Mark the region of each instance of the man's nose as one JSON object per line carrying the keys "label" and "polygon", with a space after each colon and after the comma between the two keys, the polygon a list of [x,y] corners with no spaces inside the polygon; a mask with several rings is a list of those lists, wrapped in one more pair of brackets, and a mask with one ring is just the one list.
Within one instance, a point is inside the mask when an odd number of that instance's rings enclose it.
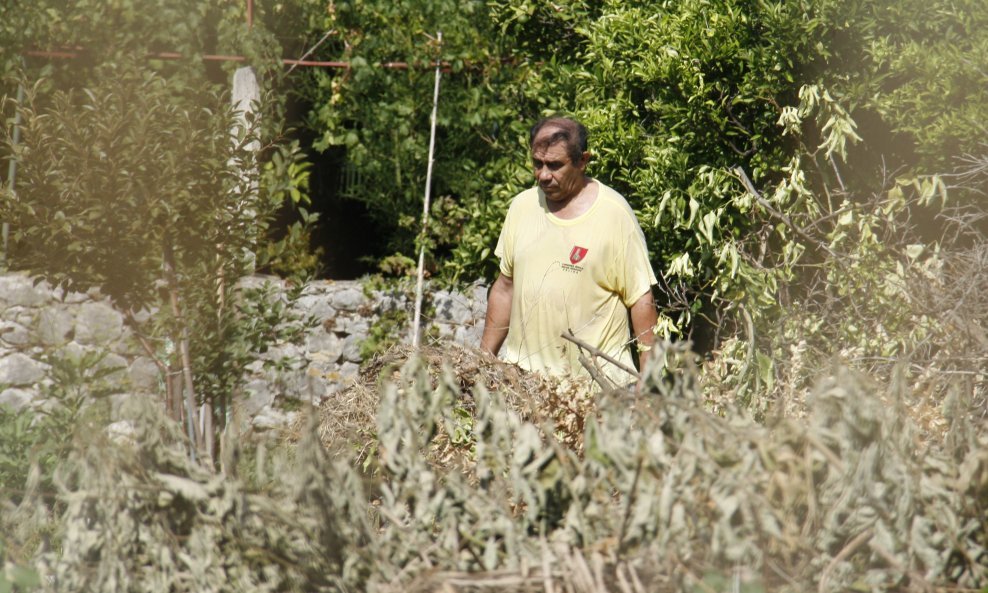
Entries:
{"label": "man's nose", "polygon": [[536,169],[536,177],[538,181],[548,181],[551,179],[551,175],[547,167],[542,167]]}

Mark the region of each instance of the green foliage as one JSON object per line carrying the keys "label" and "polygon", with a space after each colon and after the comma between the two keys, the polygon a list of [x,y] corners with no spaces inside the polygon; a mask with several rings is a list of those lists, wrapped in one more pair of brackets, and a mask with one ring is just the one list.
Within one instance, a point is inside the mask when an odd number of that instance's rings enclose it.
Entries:
{"label": "green foliage", "polygon": [[[743,327],[742,308],[761,332],[774,328],[778,305],[790,285],[840,278],[817,268],[856,249],[857,235],[845,235],[840,250],[827,247],[842,231],[845,211],[902,181],[941,174],[941,192],[970,205],[984,179],[952,174],[965,154],[970,171],[981,163],[984,113],[984,7],[979,3],[864,3],[853,0],[810,0],[780,3],[725,0],[639,3],[568,1],[551,5],[527,0],[495,0],[450,16],[445,4],[350,2],[334,4],[321,30],[336,30],[323,49],[325,57],[352,61],[347,73],[317,72],[306,92],[316,106],[310,122],[324,133],[319,148],[339,147],[362,176],[356,195],[382,218],[390,252],[415,257],[411,239],[418,231],[431,79],[428,63],[438,55],[454,65],[443,79],[435,193],[446,200],[432,208],[433,232],[424,241],[443,277],[462,280],[496,275],[493,249],[510,196],[532,183],[527,163],[526,130],[537,117],[557,111],[572,113],[589,124],[594,154],[591,173],[625,193],[638,212],[662,286],[659,334],[689,336],[694,325],[714,325],[722,337]],[[906,220],[931,219],[936,208],[916,209],[902,202],[884,207],[891,221],[878,236],[905,232]],[[466,39],[475,52],[463,70],[456,69],[456,53]],[[399,73],[376,66],[400,58],[422,67]],[[445,46],[438,51],[421,35],[442,28]],[[929,232],[908,242],[933,249]],[[400,28],[378,27],[390,18],[409,24]],[[758,199],[741,182],[739,170],[749,177]],[[893,252],[887,251],[864,260],[878,262]],[[856,269],[872,275],[861,259]]]}
{"label": "green foliage", "polygon": [[[191,281],[193,267],[231,265],[230,273],[244,269],[243,249],[252,236],[243,232],[255,209],[263,222],[270,210],[269,202],[254,199],[252,204],[238,204],[239,200],[251,199],[239,182],[227,159],[233,158],[249,165],[245,136],[237,147],[231,146],[228,134],[230,120],[216,106],[191,108],[171,99],[171,90],[166,80],[143,72],[132,66],[114,66],[102,71],[100,86],[77,92],[55,92],[50,108],[37,106],[33,96],[21,109],[24,114],[22,144],[15,153],[22,182],[16,194],[5,193],[3,217],[14,225],[12,258],[28,269],[45,271],[52,283],[85,290],[98,285],[124,309],[138,309],[157,300],[155,282],[160,276],[164,254],[169,251],[180,273]],[[221,263],[210,263],[221,255]]]}
{"label": "green foliage", "polygon": [[[847,83],[848,95],[857,105],[875,112],[894,134],[893,141],[904,146],[882,146],[909,164],[929,172],[949,172],[958,166],[957,156],[984,153],[985,120],[988,116],[988,99],[985,88],[988,57],[988,10],[983,3],[973,0],[954,2],[910,0],[875,4],[847,2],[833,8],[842,12],[844,39],[841,53],[861,62],[850,64]],[[847,15],[848,9],[855,11],[852,18]]]}
{"label": "green foliage", "polygon": [[[197,394],[202,401],[213,403],[224,418],[231,410],[231,398],[243,383],[246,368],[262,354],[279,345],[301,343],[307,330],[317,324],[317,320],[296,312],[295,305],[305,289],[305,283],[280,285],[280,283],[264,282],[254,286],[246,285],[237,287],[225,307],[211,308],[210,294],[193,293],[189,297],[204,305],[192,313],[196,336],[190,347]],[[285,361],[267,361],[266,364],[275,365]]]}
{"label": "green foliage", "polygon": [[[359,182],[349,189],[353,199],[363,201],[382,229],[383,253],[398,251],[415,258],[425,181],[435,60],[448,64],[442,75],[433,189],[434,219],[441,225],[447,219],[443,199],[454,198],[464,208],[487,201],[487,189],[500,178],[503,168],[490,166],[490,161],[502,159],[505,146],[514,146],[518,137],[514,128],[511,98],[501,95],[503,84],[524,74],[501,62],[504,55],[483,2],[443,0],[436,2],[378,0],[334,3],[322,17],[319,31],[335,31],[312,57],[347,61],[352,67],[343,73],[330,70],[310,70],[301,93],[315,105],[308,122],[320,135],[316,149],[342,149]],[[449,233],[438,227],[426,238],[438,253],[444,253],[457,243],[467,211],[455,215]],[[381,67],[388,62],[408,62],[407,70]],[[444,35],[441,47],[435,39],[439,30]]]}
{"label": "green foliage", "polygon": [[[407,337],[410,324],[410,314],[408,310],[398,307],[385,309],[368,329],[367,336],[360,344],[361,359],[365,361],[385,352],[396,345],[403,343]],[[406,279],[387,279],[382,276],[376,275],[365,278],[363,285],[364,294],[371,298],[375,298],[375,293],[388,295],[402,298],[407,302],[414,302],[414,287],[410,285]]]}
{"label": "green foliage", "polygon": [[55,466],[62,461],[70,449],[77,434],[99,429],[109,416],[109,396],[121,391],[119,376],[122,368],[109,366],[104,361],[107,353],[94,350],[80,353],[66,352],[53,353],[46,358],[51,383],[42,389],[42,396],[50,401],[41,408],[26,407],[15,410],[0,405],[0,481],[6,498],[15,502],[20,500],[28,487],[29,473],[36,472],[33,480],[48,492],[52,489],[52,477]]}
{"label": "green foliage", "polygon": [[312,232],[318,220],[318,214],[311,213],[306,209],[312,204],[308,193],[311,164],[306,160],[297,140],[280,146],[272,152],[268,161],[264,163],[260,182],[270,193],[273,202],[282,204],[282,211],[296,211],[299,219],[289,224],[282,235],[277,241],[272,237],[260,246],[258,257],[258,266],[284,277],[303,281],[316,275],[320,266],[319,261],[323,251],[322,247],[310,248]]}
{"label": "green foliage", "polygon": [[[96,67],[93,87],[45,93],[42,84],[35,85],[26,102],[17,106],[23,116],[22,141],[16,148],[8,141],[20,168],[17,191],[5,190],[0,208],[13,229],[10,256],[14,264],[67,289],[84,290],[98,286],[127,316],[127,320],[161,368],[185,375],[185,393],[194,388],[200,403],[209,402],[225,410],[225,402],[243,376],[243,368],[267,341],[276,324],[287,322],[286,305],[264,316],[249,302],[259,295],[235,293],[235,283],[259,263],[303,279],[316,264],[303,243],[315,217],[307,214],[280,242],[267,240],[274,216],[287,203],[291,208],[305,206],[308,171],[298,146],[265,136],[253,118],[241,122],[218,94],[201,104],[204,94],[186,96],[178,79],[166,79],[130,60]],[[191,403],[179,404],[177,384],[167,384],[170,407],[175,415],[183,404],[188,416]]]}
{"label": "green foliage", "polygon": [[[0,575],[0,593],[11,593],[15,591],[19,593],[25,593],[36,590],[40,585],[40,579],[36,571],[31,569],[16,565],[6,565]],[[2,555],[2,549],[0,549],[0,555]]]}

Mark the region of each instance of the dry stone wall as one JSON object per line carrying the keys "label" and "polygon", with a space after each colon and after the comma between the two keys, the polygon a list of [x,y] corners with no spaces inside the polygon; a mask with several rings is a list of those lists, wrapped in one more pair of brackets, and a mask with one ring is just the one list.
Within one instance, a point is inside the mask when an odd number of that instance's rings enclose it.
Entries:
{"label": "dry stone wall", "polygon": [[[158,394],[163,390],[157,367],[132,336],[121,312],[96,290],[88,293],[68,292],[43,282],[35,285],[25,274],[0,274],[0,404],[16,408],[44,406],[46,388],[52,384],[52,362],[65,357],[78,360],[88,352],[104,353],[100,365],[114,371],[114,380],[126,390],[114,400]],[[362,345],[383,317],[394,319],[403,310],[410,319],[413,303],[407,290],[366,290],[361,281],[315,281],[306,286],[295,312],[312,317],[315,323],[301,344],[271,343],[259,359],[244,369],[246,384],[236,399],[244,416],[257,428],[277,426],[292,420],[290,401],[320,401],[343,389],[360,371]],[[486,304],[487,287],[478,284],[461,291],[429,290],[426,322],[434,339],[449,340],[476,348],[479,344]],[[281,279],[270,277],[250,277],[243,282],[250,285],[272,282],[278,295],[285,293]],[[407,340],[407,326],[391,328]]]}

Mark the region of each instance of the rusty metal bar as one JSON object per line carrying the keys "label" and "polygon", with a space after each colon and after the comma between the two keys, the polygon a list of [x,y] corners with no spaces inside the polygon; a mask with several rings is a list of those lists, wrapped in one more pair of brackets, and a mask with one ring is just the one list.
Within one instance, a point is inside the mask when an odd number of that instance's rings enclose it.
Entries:
{"label": "rusty metal bar", "polygon": [[[280,61],[285,65],[308,67],[319,67],[349,69],[351,63],[343,61],[330,61],[304,60],[284,58]],[[26,50],[22,52],[23,56],[62,59],[76,59],[85,49],[77,50]],[[199,57],[205,61],[234,62],[245,62],[247,57],[238,55],[204,54]],[[153,59],[176,60],[183,59],[183,55],[176,52],[157,52],[148,54],[146,58]],[[400,70],[407,70],[413,67],[406,62],[386,62],[378,64],[379,68]],[[444,62],[441,67],[443,72],[451,72],[451,64]],[[423,65],[420,69],[429,69],[433,66]]]}

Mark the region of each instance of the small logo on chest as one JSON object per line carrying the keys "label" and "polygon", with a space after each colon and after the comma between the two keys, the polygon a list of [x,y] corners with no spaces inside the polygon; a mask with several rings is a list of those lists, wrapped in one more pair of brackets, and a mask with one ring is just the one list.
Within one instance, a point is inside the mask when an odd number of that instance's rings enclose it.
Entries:
{"label": "small logo on chest", "polygon": [[588,249],[583,247],[578,246],[574,246],[571,252],[569,257],[571,264],[575,265],[582,261],[588,253]]}
{"label": "small logo on chest", "polygon": [[584,267],[578,264],[584,261],[588,253],[588,248],[578,246],[574,246],[569,255],[569,263],[563,263],[561,267],[564,271],[577,274],[583,271]]}

